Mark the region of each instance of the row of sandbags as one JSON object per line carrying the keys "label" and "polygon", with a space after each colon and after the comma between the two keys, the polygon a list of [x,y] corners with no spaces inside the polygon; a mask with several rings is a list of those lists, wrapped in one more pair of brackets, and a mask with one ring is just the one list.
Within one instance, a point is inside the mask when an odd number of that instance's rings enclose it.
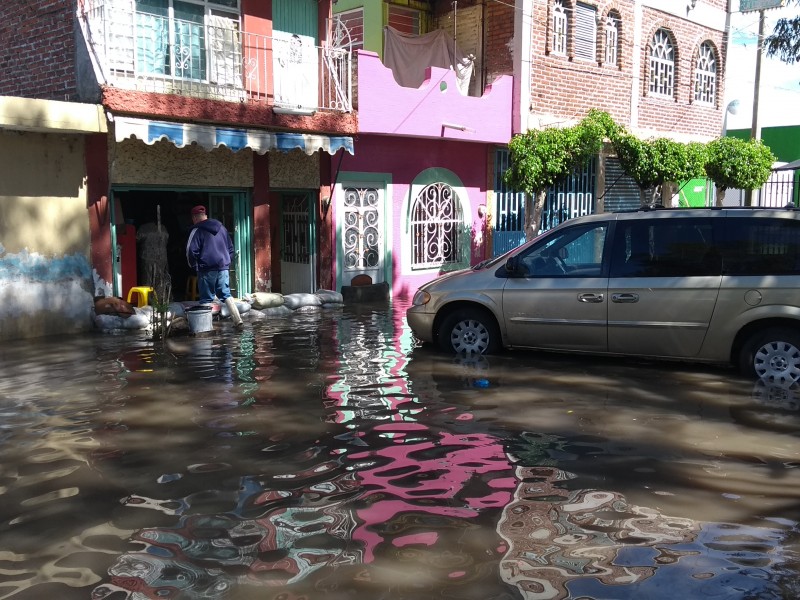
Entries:
{"label": "row of sandbags", "polygon": [[[297,293],[285,295],[279,293],[257,292],[248,295],[242,299],[236,299],[236,305],[242,319],[283,316],[295,313],[312,312],[330,308],[342,307],[343,303],[342,293],[331,290],[321,289],[314,293]],[[120,298],[96,298],[93,316],[95,326],[102,331],[141,330],[150,328],[152,324],[153,306],[135,307]],[[168,308],[167,317],[170,322],[178,317],[185,318],[185,309],[198,304],[198,302],[172,302]],[[214,301],[211,315],[227,319],[231,316],[226,304]]]}
{"label": "row of sandbags", "polygon": [[312,312],[328,308],[335,308],[343,305],[343,297],[341,293],[331,290],[321,289],[314,293],[296,293],[285,295],[279,293],[261,292],[252,293],[245,298],[252,308],[267,316],[278,316],[291,314],[295,312]]}

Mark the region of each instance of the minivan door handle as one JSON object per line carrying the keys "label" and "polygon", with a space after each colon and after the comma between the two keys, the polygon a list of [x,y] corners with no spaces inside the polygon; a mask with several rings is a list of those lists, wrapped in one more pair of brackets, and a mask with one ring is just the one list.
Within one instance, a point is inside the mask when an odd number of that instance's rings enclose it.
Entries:
{"label": "minivan door handle", "polygon": [[639,295],[634,293],[617,293],[612,295],[612,302],[619,303],[635,303],[639,301]]}
{"label": "minivan door handle", "polygon": [[588,293],[580,294],[579,293],[578,298],[579,302],[588,303],[599,303],[603,302],[604,294]]}

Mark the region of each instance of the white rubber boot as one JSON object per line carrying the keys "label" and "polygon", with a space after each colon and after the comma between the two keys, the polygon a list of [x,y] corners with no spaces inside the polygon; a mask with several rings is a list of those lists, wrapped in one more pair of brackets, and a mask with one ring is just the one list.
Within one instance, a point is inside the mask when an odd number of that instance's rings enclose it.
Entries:
{"label": "white rubber boot", "polygon": [[243,322],[233,297],[229,297],[224,301],[230,313],[233,323],[236,328],[239,328],[243,326]]}

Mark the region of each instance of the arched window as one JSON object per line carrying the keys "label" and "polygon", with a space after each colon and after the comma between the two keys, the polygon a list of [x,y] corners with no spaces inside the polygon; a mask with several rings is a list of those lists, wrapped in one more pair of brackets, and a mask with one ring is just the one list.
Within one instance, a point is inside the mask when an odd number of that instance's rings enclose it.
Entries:
{"label": "arched window", "polygon": [[618,66],[620,34],[619,36],[620,22],[616,15],[609,14],[605,20],[604,35],[604,52],[603,61],[605,65]]}
{"label": "arched window", "polygon": [[462,262],[460,236],[464,226],[461,204],[456,193],[450,185],[440,182],[426,185],[415,198],[411,213],[411,230],[412,268],[432,268]]}
{"label": "arched window", "polygon": [[655,34],[652,40],[650,58],[650,73],[649,92],[655,95],[669,97],[673,97],[675,89],[675,51],[668,32],[660,28]]}
{"label": "arched window", "polygon": [[705,42],[700,47],[695,68],[695,83],[694,98],[696,102],[713,105],[716,99],[717,79],[717,63],[714,48],[710,42]]}
{"label": "arched window", "polygon": [[552,22],[552,51],[554,54],[567,55],[567,48],[568,22],[566,10],[560,0],[556,0],[553,5]]}

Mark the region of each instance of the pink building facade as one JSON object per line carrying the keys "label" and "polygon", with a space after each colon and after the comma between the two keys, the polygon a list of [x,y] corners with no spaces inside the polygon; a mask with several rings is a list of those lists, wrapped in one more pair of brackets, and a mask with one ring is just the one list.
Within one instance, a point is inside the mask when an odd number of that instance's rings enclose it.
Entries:
{"label": "pink building facade", "polygon": [[375,52],[358,51],[359,133],[354,142],[354,155],[344,155],[337,169],[331,202],[335,230],[333,247],[336,289],[351,285],[356,277],[366,275],[373,284],[387,284],[393,299],[409,299],[420,285],[448,271],[466,268],[492,255],[487,242],[487,206],[493,174],[491,157],[496,147],[506,145],[512,134],[512,77],[504,74],[487,86],[482,96],[461,95],[454,71],[430,66],[425,82],[418,88],[401,87]]}

